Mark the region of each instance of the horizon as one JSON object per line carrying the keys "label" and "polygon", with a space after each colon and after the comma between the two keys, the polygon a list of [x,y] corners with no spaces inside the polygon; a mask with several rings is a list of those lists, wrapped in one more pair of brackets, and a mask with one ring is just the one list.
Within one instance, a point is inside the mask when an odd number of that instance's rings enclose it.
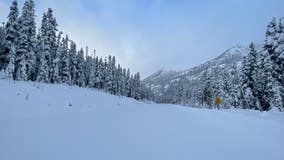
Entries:
{"label": "horizon", "polygon": [[[166,0],[146,1],[135,1],[125,0],[118,2],[111,0],[99,0],[93,1],[89,0],[85,1],[75,0],[68,1],[69,5],[65,5],[68,0],[63,0],[59,2],[53,0],[35,1],[36,4],[37,26],[39,26],[43,14],[49,7],[54,10],[54,14],[59,25],[59,31],[62,31],[78,44],[78,48],[88,46],[90,50],[96,49],[97,55],[105,57],[110,54],[116,56],[117,60],[122,66],[130,68],[134,72],[140,72],[143,79],[149,76],[159,70],[183,70],[191,68],[201,64],[218,56],[226,50],[236,45],[248,46],[249,42],[262,43],[264,40],[264,34],[267,24],[273,17],[280,18],[284,13],[280,6],[284,5],[283,1],[277,0],[267,4],[266,1],[253,1],[247,2],[243,0],[239,1],[228,2],[221,0],[217,2],[205,1],[200,2],[194,1],[187,1],[171,2]],[[0,2],[0,14],[6,16],[1,16],[1,22],[5,21],[11,4],[11,0],[5,0]],[[23,5],[23,0],[19,0],[19,10]]]}

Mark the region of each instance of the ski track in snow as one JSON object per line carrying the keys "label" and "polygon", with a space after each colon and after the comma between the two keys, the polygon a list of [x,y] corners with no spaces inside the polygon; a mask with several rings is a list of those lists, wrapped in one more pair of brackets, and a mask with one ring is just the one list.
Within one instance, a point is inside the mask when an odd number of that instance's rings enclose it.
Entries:
{"label": "ski track in snow", "polygon": [[219,110],[197,109],[171,105],[138,102],[132,99],[110,95],[99,91],[63,85],[49,84],[42,84],[30,82],[16,82],[4,80],[0,80],[0,160],[102,160],[187,160],[191,159],[198,160],[208,159],[213,160],[284,160],[284,154],[283,150],[284,142],[283,136],[284,130],[284,114],[277,112],[262,112],[246,110]]}

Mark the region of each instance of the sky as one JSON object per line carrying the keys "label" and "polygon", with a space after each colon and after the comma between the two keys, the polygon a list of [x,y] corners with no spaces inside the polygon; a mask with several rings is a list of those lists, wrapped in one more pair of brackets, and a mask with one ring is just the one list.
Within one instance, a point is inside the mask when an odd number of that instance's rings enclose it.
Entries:
{"label": "sky", "polygon": [[[279,18],[284,17],[284,0],[214,0],[134,0],[35,0],[36,5],[37,25],[39,26],[43,14],[49,7],[54,10],[54,14],[59,25],[59,30],[66,34],[81,47],[87,46],[91,50],[96,49],[97,55],[105,57],[110,54],[116,56],[118,62],[124,67],[129,67],[132,72],[140,72],[143,79],[160,69],[171,70],[181,70],[188,69],[203,63],[220,55],[223,51],[236,45],[242,45],[247,46],[250,42],[261,43],[264,41],[264,35],[267,23],[274,17]],[[0,23],[6,20],[12,0],[0,0]],[[21,8],[25,0],[19,0],[19,7]]]}

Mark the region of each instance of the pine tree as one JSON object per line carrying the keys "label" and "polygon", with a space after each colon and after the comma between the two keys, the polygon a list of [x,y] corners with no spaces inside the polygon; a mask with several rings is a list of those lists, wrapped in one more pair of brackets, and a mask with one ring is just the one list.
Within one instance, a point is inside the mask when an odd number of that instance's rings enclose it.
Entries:
{"label": "pine tree", "polygon": [[125,89],[126,87],[126,95],[127,97],[131,97],[131,78],[130,71],[131,70],[127,69],[126,78],[125,82],[126,81]]}
{"label": "pine tree", "polygon": [[245,58],[243,62],[241,72],[242,72],[241,79],[241,83],[242,101],[242,105],[244,109],[257,109],[259,104],[258,103],[256,85],[255,87],[256,82],[257,68],[257,52],[255,51],[255,47],[253,43],[251,43],[249,47],[250,47],[250,50],[248,54]]}
{"label": "pine tree", "polygon": [[70,61],[69,70],[70,72],[71,84],[74,85],[76,84],[78,80],[77,73],[77,56],[76,52],[77,52],[76,48],[76,44],[72,41],[71,41],[69,53],[70,55]]}
{"label": "pine tree", "polygon": [[230,93],[230,102],[233,107],[238,108],[240,107],[239,92],[240,94],[240,74],[236,63],[235,62],[232,66],[232,68],[230,72],[230,76],[231,88],[232,89]]}
{"label": "pine tree", "polygon": [[69,40],[67,34],[66,36],[62,41],[62,47],[61,47],[62,49],[60,57],[60,71],[59,73],[61,78],[61,82],[67,84],[71,84],[71,79],[70,72],[69,68],[70,70],[70,60],[69,53],[68,42]]}
{"label": "pine tree", "polygon": [[61,61],[60,61],[61,59],[61,55],[63,51],[63,46],[61,42],[61,37],[63,33],[61,32],[60,32],[57,37],[56,48],[55,53],[52,59],[52,66],[50,70],[51,72],[50,78],[51,76],[51,83],[61,83],[62,81],[60,75],[61,63],[60,65]]}
{"label": "pine tree", "polygon": [[177,104],[183,104],[183,106],[186,102],[186,85],[187,81],[185,77],[182,77],[179,81],[177,85]]}
{"label": "pine tree", "polygon": [[112,94],[116,94],[116,88],[115,71],[115,58],[111,56],[110,57],[109,55],[106,69],[105,86],[105,90],[108,92]]}
{"label": "pine tree", "polygon": [[[59,75],[59,56],[60,56],[57,51],[58,43],[59,45],[58,38],[56,35],[57,29],[58,24],[57,24],[56,20],[53,15],[53,10],[50,8],[49,8],[46,14],[46,19],[44,29],[45,29],[46,43],[48,59],[49,69],[49,78],[51,83],[56,83],[60,82]],[[58,34],[61,36],[62,33]]]}
{"label": "pine tree", "polygon": [[126,80],[127,76],[126,78],[127,74],[127,72],[125,68],[124,67],[122,75],[122,79],[121,82],[122,80],[121,89],[121,93],[123,96],[127,96],[127,92],[126,85],[127,81]]}
{"label": "pine tree", "polygon": [[90,78],[92,63],[92,57],[88,55],[88,47],[86,47],[85,58],[86,56],[86,62],[84,63],[84,67],[85,81],[85,85],[88,86],[89,86]]}
{"label": "pine tree", "polygon": [[96,57],[94,56],[95,57],[91,57],[90,62],[90,72],[89,76],[88,87],[93,88],[95,88],[96,78],[96,69],[97,69],[96,65],[97,67],[96,62]]}
{"label": "pine tree", "polygon": [[31,80],[35,71],[34,69],[36,61],[35,56],[34,50],[36,46],[36,29],[35,18],[34,1],[32,0],[29,0],[25,1],[23,9],[22,14],[19,19],[19,41],[17,49],[16,60],[16,69],[15,78],[18,80]]}
{"label": "pine tree", "polygon": [[276,48],[275,46],[275,52],[276,52],[278,57],[277,59],[277,63],[278,67],[277,68],[278,76],[277,78],[278,82],[277,82],[280,86],[279,91],[276,92],[280,92],[280,94],[282,101],[282,107],[278,109],[284,111],[284,18],[282,18],[279,20],[278,31],[276,37],[278,41],[278,44]]}
{"label": "pine tree", "polygon": [[37,39],[37,60],[37,81],[40,82],[48,83],[49,81],[49,64],[48,66],[49,56],[50,52],[49,51],[48,38],[46,32],[46,24],[47,18],[45,13],[44,12],[41,24],[41,28]]}
{"label": "pine tree", "polygon": [[15,64],[16,50],[18,43],[19,31],[18,33],[19,26],[18,19],[19,13],[18,8],[18,4],[16,0],[14,0],[10,8],[10,12],[8,16],[8,20],[5,27],[5,31],[6,31],[4,39],[5,39],[5,44],[3,44],[3,46],[5,45],[6,50],[5,48],[7,54],[1,54],[0,63],[2,63],[2,65],[0,65],[0,70],[2,69],[6,70],[6,76],[8,76],[8,78],[13,79],[14,72],[15,68]]}
{"label": "pine tree", "polygon": [[117,92],[116,90],[117,95],[122,95],[123,91],[122,90],[123,76],[123,72],[121,67],[120,64],[119,64],[117,68],[116,75],[116,80]]}
{"label": "pine tree", "polygon": [[5,39],[6,35],[6,31],[4,27],[0,26],[0,70],[5,67],[3,67],[4,65],[4,61],[6,56],[5,55],[5,46],[6,48],[5,44],[6,46],[5,41],[6,43]]}
{"label": "pine tree", "polygon": [[16,46],[14,45],[12,45],[10,49],[10,52],[8,57],[9,61],[8,65],[5,70],[6,78],[11,79],[15,78],[14,77],[15,67],[15,62],[16,50]]}
{"label": "pine tree", "polygon": [[[280,109],[281,110],[284,106],[284,92],[283,71],[284,67],[283,66],[284,62],[283,61],[284,59],[281,58],[281,54],[283,51],[283,26],[281,21],[281,19],[278,27],[276,23],[277,23],[275,18],[273,18],[273,20],[269,23],[267,27],[266,38],[264,47],[263,62],[263,73],[260,82],[262,82],[265,87],[262,93],[266,93],[262,96],[262,100],[263,104],[261,108],[263,110],[268,110],[272,108],[272,107],[276,107]],[[266,103],[264,103],[264,98],[268,99]]]}
{"label": "pine tree", "polygon": [[210,108],[214,108],[212,107],[213,105],[213,93],[212,82],[212,78],[208,70],[209,69],[206,69],[202,76],[202,82],[204,82],[203,86],[201,90],[201,104],[204,105],[204,104],[208,106]]}
{"label": "pine tree", "polygon": [[116,74],[117,76],[116,71],[117,71],[116,64],[116,60],[114,56],[113,56],[111,60],[111,94],[117,94],[117,89],[118,85],[117,87],[117,82],[116,77],[117,79]]}
{"label": "pine tree", "polygon": [[95,87],[99,89],[103,89],[104,87],[104,69],[105,71],[104,67],[104,63],[102,59],[102,57],[98,60],[98,58],[96,58],[97,63],[98,61],[97,65],[96,72],[96,76]]}
{"label": "pine tree", "polygon": [[82,48],[81,49],[78,53],[77,58],[78,56],[77,61],[77,82],[76,84],[81,87],[85,87],[85,81],[84,66],[84,52]]}

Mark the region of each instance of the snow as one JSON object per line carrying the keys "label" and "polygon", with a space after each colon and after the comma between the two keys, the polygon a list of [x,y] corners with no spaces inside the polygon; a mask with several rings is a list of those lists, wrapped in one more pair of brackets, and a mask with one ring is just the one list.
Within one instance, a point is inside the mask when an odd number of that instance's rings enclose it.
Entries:
{"label": "snow", "polygon": [[216,160],[284,160],[283,148],[284,142],[283,136],[284,130],[284,114],[279,112],[262,112],[247,110],[218,110],[196,109],[172,105],[137,102],[136,100],[111,95],[94,90],[60,85],[43,84],[28,82],[14,82],[0,79],[0,160],[128,160],[186,160],[190,159],[201,160],[205,159]]}

